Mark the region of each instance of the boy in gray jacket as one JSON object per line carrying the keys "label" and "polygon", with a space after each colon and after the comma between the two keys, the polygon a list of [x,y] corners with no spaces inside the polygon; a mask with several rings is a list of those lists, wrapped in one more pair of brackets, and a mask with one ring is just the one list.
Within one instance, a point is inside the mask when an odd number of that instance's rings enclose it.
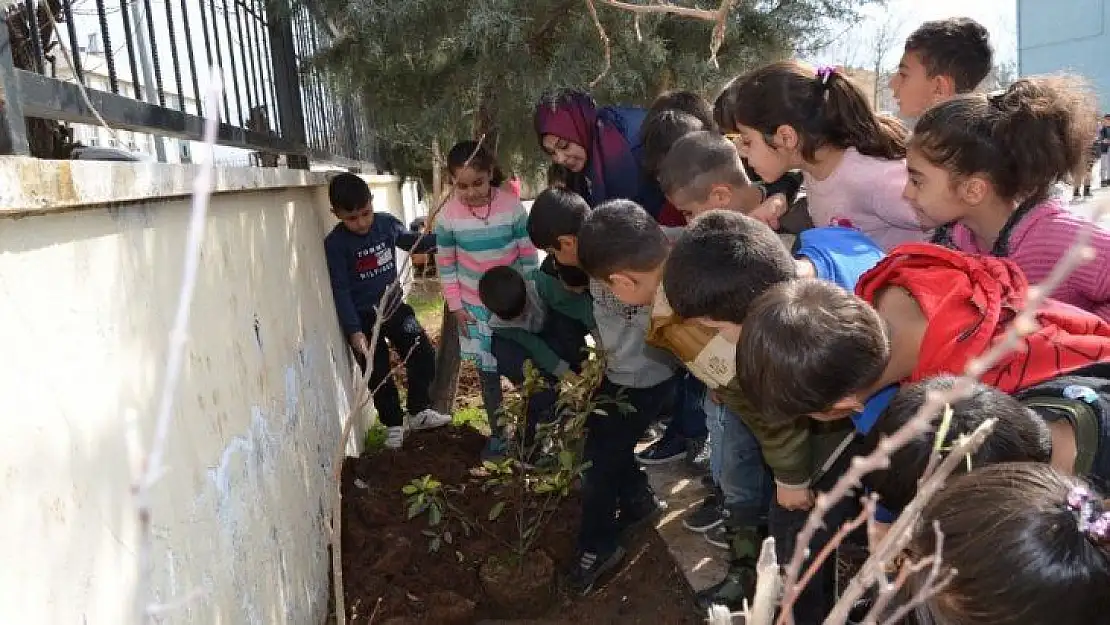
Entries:
{"label": "boy in gray jacket", "polygon": [[[665,505],[657,500],[634,456],[636,442],[672,399],[678,362],[670,353],[646,344],[651,305],[633,306],[623,304],[603,282],[591,278],[590,285],[598,346],[606,361],[606,376],[597,392],[602,412],[588,416],[584,456],[590,465],[585,474],[582,498],[582,519],[578,539],[579,561],[571,573],[571,582],[583,594],[589,593],[603,576],[617,566],[625,554],[617,539],[621,530],[650,518]],[[529,217],[529,231],[536,246],[555,256],[560,264],[580,267],[596,279],[592,268],[608,261],[603,258],[579,258],[578,238],[581,231],[608,241],[608,248],[624,259],[651,259],[651,265],[661,265],[667,251],[667,239],[653,218],[637,204],[624,200],[609,201],[593,210],[563,195],[560,202],[537,200]],[[620,240],[604,238],[614,222],[630,221],[641,227],[629,229],[622,224]],[[631,405],[631,410],[622,411],[615,402]]]}

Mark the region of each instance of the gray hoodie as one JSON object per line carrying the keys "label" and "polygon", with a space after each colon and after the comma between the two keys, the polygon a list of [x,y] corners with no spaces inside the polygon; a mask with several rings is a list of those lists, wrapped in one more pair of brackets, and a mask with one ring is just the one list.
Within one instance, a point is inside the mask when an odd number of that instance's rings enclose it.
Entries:
{"label": "gray hoodie", "polygon": [[649,346],[646,342],[651,310],[651,306],[629,306],[619,301],[604,283],[591,279],[589,288],[593,299],[593,310],[597,328],[598,347],[603,350],[606,358],[606,376],[613,384],[633,388],[649,388],[664,382],[673,376],[678,366],[678,361],[670,352]]}

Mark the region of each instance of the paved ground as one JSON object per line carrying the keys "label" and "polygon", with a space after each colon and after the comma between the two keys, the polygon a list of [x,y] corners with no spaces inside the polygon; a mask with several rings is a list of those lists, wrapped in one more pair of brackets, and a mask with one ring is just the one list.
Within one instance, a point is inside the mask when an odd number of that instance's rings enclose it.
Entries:
{"label": "paved ground", "polygon": [[683,515],[693,511],[707,494],[699,476],[694,475],[682,461],[669,464],[646,467],[650,482],[657,494],[668,502],[669,509],[657,522],[656,529],[667,545],[673,557],[686,575],[687,579],[694,590],[701,590],[718,582],[724,577],[727,566],[727,552],[711,545],[705,541],[703,535],[689,531],[682,524]]}

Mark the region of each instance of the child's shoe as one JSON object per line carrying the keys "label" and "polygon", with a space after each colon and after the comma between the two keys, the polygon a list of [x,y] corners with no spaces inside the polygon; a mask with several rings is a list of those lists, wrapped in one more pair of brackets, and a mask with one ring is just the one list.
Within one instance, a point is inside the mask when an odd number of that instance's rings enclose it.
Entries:
{"label": "child's shoe", "polygon": [[746,598],[750,600],[754,595],[756,577],[755,560],[750,558],[744,558],[732,563],[725,578],[717,584],[697,593],[696,600],[699,607],[705,610],[714,605],[725,605],[731,610],[738,610],[742,608]]}
{"label": "child's shoe", "polygon": [[685,440],[677,436],[665,436],[635,455],[637,460],[641,465],[655,465],[681,461],[686,455],[687,450]]}
{"label": "child's shoe", "polygon": [[430,408],[428,408],[409,418],[408,423],[409,429],[414,431],[432,429],[446,426],[452,422],[452,417],[438,412]]}
{"label": "child's shoe", "polygon": [[705,498],[699,506],[683,520],[683,525],[686,529],[698,533],[704,533],[723,524],[724,520],[721,504],[721,497],[715,492]]}
{"label": "child's shoe", "polygon": [[405,426],[390,426],[386,428],[386,437],[384,443],[384,447],[387,449],[396,450],[402,447],[405,435]]}
{"label": "child's shoe", "polygon": [[626,551],[618,545],[606,553],[583,552],[579,555],[579,560],[570,573],[570,586],[583,597],[590,594],[606,574],[616,568],[622,560]]}
{"label": "child's shoe", "polygon": [[732,546],[733,530],[724,523],[721,523],[711,528],[704,533],[706,542],[720,549],[731,550]]}
{"label": "child's shoe", "polygon": [[618,532],[622,534],[633,530],[652,522],[668,509],[668,504],[652,493],[618,510],[617,524]]}

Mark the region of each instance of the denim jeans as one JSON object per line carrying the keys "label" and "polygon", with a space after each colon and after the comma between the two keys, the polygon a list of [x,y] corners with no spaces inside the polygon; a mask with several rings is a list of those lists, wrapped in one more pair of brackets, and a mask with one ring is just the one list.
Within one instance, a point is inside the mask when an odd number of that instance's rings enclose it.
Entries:
{"label": "denim jeans", "polygon": [[745,525],[765,525],[773,494],[773,480],[764,462],[759,443],[751,431],[739,417],[722,404],[715,402],[707,392],[703,405],[709,430],[711,475],[724,495],[724,504],[732,514],[733,523]]}
{"label": "denim jeans", "polygon": [[690,373],[680,372],[676,389],[671,418],[664,433],[664,438],[678,437],[684,440],[698,439],[707,436],[707,418],[702,406],[707,390],[704,384]]}
{"label": "denim jeans", "polygon": [[[407,377],[407,408],[410,415],[417,414],[432,405],[429,390],[435,374],[435,350],[411,307],[403,302],[390,317],[382,324],[376,344],[372,348],[373,369],[367,383],[371,390],[378,389],[373,396],[373,403],[383,424],[387,426],[399,426],[403,424],[403,414],[399,391],[391,374],[390,357],[390,346],[402,357],[409,355],[405,365]],[[363,333],[369,338],[376,320],[376,313],[364,311],[361,315]],[[363,354],[355,350],[355,357],[361,370],[365,371],[366,360]]]}

